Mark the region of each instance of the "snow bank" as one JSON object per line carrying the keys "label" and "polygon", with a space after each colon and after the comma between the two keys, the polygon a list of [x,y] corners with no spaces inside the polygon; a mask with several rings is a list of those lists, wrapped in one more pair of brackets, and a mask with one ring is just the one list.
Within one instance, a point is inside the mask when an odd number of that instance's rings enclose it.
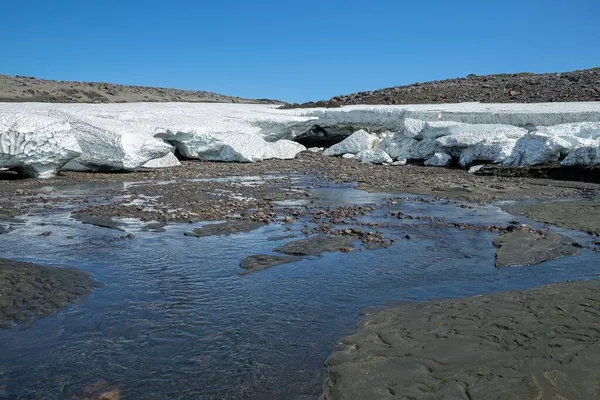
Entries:
{"label": "snow bank", "polygon": [[451,156],[445,153],[436,152],[433,156],[424,162],[424,165],[429,166],[443,167],[448,166],[451,160]]}
{"label": "snow bank", "polygon": [[148,161],[141,167],[148,168],[154,168],[152,169],[161,168],[168,168],[181,166],[182,164],[172,152],[169,152],[166,156]]}
{"label": "snow bank", "polygon": [[580,147],[570,152],[567,156],[562,162],[561,165],[566,166],[587,166],[600,165],[600,140],[598,140],[595,146]]}
{"label": "snow bank", "polygon": [[0,109],[0,167],[6,167],[19,170],[24,176],[29,177],[47,178],[53,176],[65,163],[81,154],[81,150],[73,134],[72,126],[67,122],[57,118],[21,112],[5,112]]}
{"label": "snow bank", "polygon": [[346,154],[356,154],[364,150],[372,149],[379,141],[377,136],[369,134],[364,130],[360,130],[355,132],[350,136],[341,142],[332,146],[325,150],[323,154],[327,156],[330,156]]}
{"label": "snow bank", "polygon": [[[310,134],[341,135],[345,140],[325,150],[326,155],[356,154],[369,149],[359,159],[367,160],[375,154],[386,160],[381,151],[394,160],[428,160],[432,163],[446,162],[447,157],[440,157],[437,153],[460,157],[462,166],[467,167],[475,161],[494,162],[516,167],[565,159],[567,163],[589,163],[596,159],[580,148],[596,149],[600,134],[600,103],[581,103],[520,104],[481,104],[477,103],[397,106],[352,106],[335,109],[278,110],[269,105],[166,103],[84,104],[0,103],[0,131],[1,139],[0,167],[17,168],[32,176],[48,176],[67,163],[65,168],[131,171],[143,166],[158,167],[176,165],[172,150],[175,145],[181,154],[191,158],[219,161],[253,162],[271,158],[291,159],[306,148],[291,140]],[[567,156],[577,149],[577,155]]]}
{"label": "snow bank", "polygon": [[391,158],[385,151],[378,149],[367,149],[363,150],[356,154],[355,158],[356,160],[364,163],[381,164],[388,164],[394,162]]}

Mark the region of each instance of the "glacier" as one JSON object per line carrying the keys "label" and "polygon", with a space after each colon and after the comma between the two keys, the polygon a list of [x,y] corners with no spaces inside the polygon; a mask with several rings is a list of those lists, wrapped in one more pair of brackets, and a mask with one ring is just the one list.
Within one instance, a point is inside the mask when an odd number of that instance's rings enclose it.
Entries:
{"label": "glacier", "polygon": [[330,109],[303,109],[279,110],[273,105],[174,103],[68,104],[32,103],[0,103],[0,168],[16,169],[25,176],[50,177],[60,170],[134,171],[140,168],[174,167],[180,164],[174,154],[193,159],[229,162],[257,162],[271,158],[290,159],[307,148],[299,143],[312,136],[320,138],[329,144],[322,154],[329,156],[364,153],[355,159],[366,161],[419,161],[444,166],[451,157],[466,168],[477,162],[501,163],[512,168],[559,161],[566,165],[593,165],[598,162],[595,154],[600,133],[600,102],[582,102],[578,103],[510,104],[484,104],[478,103],[384,106],[361,105]]}

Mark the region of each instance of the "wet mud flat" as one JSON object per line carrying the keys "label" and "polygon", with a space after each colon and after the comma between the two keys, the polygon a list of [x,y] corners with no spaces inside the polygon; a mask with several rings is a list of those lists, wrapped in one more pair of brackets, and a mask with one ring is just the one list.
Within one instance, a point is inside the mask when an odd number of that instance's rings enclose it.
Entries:
{"label": "wet mud flat", "polygon": [[456,399],[597,399],[600,395],[600,280],[547,285],[533,290],[502,293],[457,300],[427,302],[384,310],[365,320],[356,334],[342,339],[343,347],[328,360],[329,378],[325,388],[325,399],[388,399],[394,397],[421,399],[451,398]]}
{"label": "wet mud flat", "polygon": [[33,263],[21,262],[0,258],[0,328],[9,328],[15,323],[27,323],[38,317],[50,314],[70,304],[75,302],[83,296],[88,294],[95,288],[101,288],[103,284],[93,279],[88,273],[75,269],[42,266]]}
{"label": "wet mud flat", "polygon": [[503,210],[509,213],[517,215],[524,215],[535,220],[546,223],[559,226],[563,228],[583,231],[596,236],[600,236],[600,200],[591,200],[546,202],[531,204],[526,203],[502,206]]}

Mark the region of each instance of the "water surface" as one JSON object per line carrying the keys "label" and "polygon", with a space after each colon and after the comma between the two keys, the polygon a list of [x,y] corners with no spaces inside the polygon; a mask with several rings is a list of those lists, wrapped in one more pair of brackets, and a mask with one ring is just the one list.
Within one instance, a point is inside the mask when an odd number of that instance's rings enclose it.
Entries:
{"label": "water surface", "polygon": [[[81,393],[85,387],[103,379],[120,390],[123,399],[270,398],[301,399],[318,398],[324,377],[323,363],[342,337],[354,331],[362,310],[398,302],[465,296],[495,291],[527,288],[550,282],[599,277],[600,271],[599,255],[585,249],[578,256],[547,262],[535,267],[494,269],[493,233],[425,226],[408,226],[405,220],[389,218],[390,210],[466,223],[505,224],[515,218],[492,206],[463,208],[447,203],[425,203],[408,198],[362,219],[366,222],[376,220],[393,225],[383,233],[401,238],[408,233],[412,239],[400,240],[388,249],[348,253],[331,253],[240,277],[239,261],[248,255],[267,252],[291,239],[273,241],[268,238],[289,236],[288,225],[271,225],[252,232],[222,237],[193,238],[182,235],[199,224],[169,225],[164,233],[142,232],[134,221],[125,229],[136,234],[136,239],[119,240],[123,232],[85,225],[70,219],[67,213],[29,217],[26,224],[0,237],[1,256],[49,265],[80,267],[107,285],[76,304],[26,326],[0,331],[0,399],[64,399]],[[318,189],[315,198],[321,206],[378,202],[388,197],[342,188]],[[583,242],[592,240],[584,234],[560,230]],[[39,233],[51,230],[53,235],[40,238]]]}

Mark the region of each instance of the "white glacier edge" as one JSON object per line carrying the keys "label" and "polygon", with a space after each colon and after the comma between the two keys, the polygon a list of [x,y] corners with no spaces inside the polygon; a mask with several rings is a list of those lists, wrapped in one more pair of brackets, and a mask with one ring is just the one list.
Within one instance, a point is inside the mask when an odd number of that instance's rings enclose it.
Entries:
{"label": "white glacier edge", "polygon": [[312,136],[346,139],[324,151],[325,155],[360,155],[355,159],[365,162],[388,163],[392,160],[402,163],[406,160],[427,161],[428,165],[445,166],[453,158],[466,168],[476,162],[502,163],[507,166],[519,167],[560,161],[564,166],[599,165],[598,148],[600,144],[600,102],[580,102],[576,103],[511,104],[488,104],[474,103],[394,106],[350,106],[332,109],[312,109],[278,110],[272,105],[173,103],[79,104],[22,103],[0,103],[0,168],[16,169],[26,176],[49,177],[61,169],[134,171],[140,168],[176,167],[179,163],[173,153],[174,145],[183,156],[204,160],[238,162],[255,162],[273,158],[290,159],[307,148],[297,142]]}

